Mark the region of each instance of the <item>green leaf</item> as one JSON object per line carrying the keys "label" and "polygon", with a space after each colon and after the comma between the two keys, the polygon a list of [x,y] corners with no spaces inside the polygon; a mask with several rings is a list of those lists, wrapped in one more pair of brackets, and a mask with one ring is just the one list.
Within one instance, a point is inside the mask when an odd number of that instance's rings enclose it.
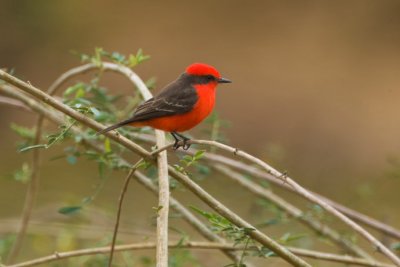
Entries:
{"label": "green leaf", "polygon": [[400,251],[400,242],[398,242],[393,244],[392,243],[391,248],[394,250]]}
{"label": "green leaf", "polygon": [[64,98],[65,97],[69,96],[75,93],[79,90],[83,88],[84,86],[84,84],[82,83],[78,83],[74,85],[69,87],[65,90],[63,96],[64,94]]}
{"label": "green leaf", "polygon": [[136,57],[138,64],[143,62],[149,59],[150,59],[150,55],[145,55],[143,54],[143,50],[140,48],[137,52]]}
{"label": "green leaf", "polygon": [[66,215],[71,215],[76,213],[82,209],[82,206],[65,206],[67,207],[63,207],[58,210],[59,213]]}
{"label": "green leaf", "polygon": [[112,60],[118,63],[123,63],[125,59],[125,56],[117,52],[112,52],[111,57]]}
{"label": "green leaf", "polygon": [[23,163],[22,167],[18,170],[14,172],[13,176],[14,180],[24,183],[27,183],[30,179],[32,172],[32,171],[28,163]]}
{"label": "green leaf", "polygon": [[213,215],[198,208],[194,206],[189,206],[191,209],[204,217],[208,219],[213,219]]}
{"label": "green leaf", "polygon": [[108,54],[103,50],[104,49],[100,47],[96,47],[95,50],[95,56],[91,58],[91,62],[97,66],[97,67],[101,67],[102,63],[102,56]]}
{"label": "green leaf", "polygon": [[109,138],[105,138],[104,143],[104,148],[106,153],[112,152],[111,143]]}
{"label": "green leaf", "polygon": [[11,123],[10,128],[21,137],[27,139],[33,139],[35,135],[35,129],[31,128],[24,127],[16,124],[15,123]]}
{"label": "green leaf", "polygon": [[205,150],[198,150],[193,157],[194,157],[194,159],[198,160],[202,158],[204,156],[205,152]]}
{"label": "green leaf", "polygon": [[37,144],[39,145],[34,145],[25,147],[20,149],[19,152],[24,152],[34,149],[40,148],[43,149],[41,148],[47,149],[47,145],[45,144]]}
{"label": "green leaf", "polygon": [[290,233],[285,233],[280,239],[279,237],[279,241],[285,244],[286,244],[293,241],[300,239],[308,235],[304,234],[299,234],[293,235]]}

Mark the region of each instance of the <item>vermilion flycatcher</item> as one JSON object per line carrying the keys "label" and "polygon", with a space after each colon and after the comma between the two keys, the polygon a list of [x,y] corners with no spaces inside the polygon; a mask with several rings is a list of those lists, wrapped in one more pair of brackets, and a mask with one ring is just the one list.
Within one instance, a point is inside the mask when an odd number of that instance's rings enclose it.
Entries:
{"label": "vermilion flycatcher", "polygon": [[212,112],[215,102],[215,90],[218,83],[230,83],[231,81],[225,78],[222,78],[218,71],[212,66],[200,63],[194,63],[186,68],[186,71],[182,74],[174,81],[161,90],[159,94],[138,106],[132,117],[109,127],[99,132],[101,134],[115,129],[125,125],[136,126],[134,127],[148,126],[165,131],[170,132],[175,140],[173,148],[177,150],[180,146],[178,142],[183,141],[183,149],[187,149],[191,146],[186,143],[190,139],[178,133],[186,131],[194,127],[206,118]]}

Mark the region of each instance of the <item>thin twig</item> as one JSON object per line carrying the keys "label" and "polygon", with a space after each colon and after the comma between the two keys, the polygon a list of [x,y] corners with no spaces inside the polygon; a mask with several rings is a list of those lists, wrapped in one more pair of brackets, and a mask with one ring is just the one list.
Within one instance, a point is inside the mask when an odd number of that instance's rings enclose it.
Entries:
{"label": "thin twig", "polygon": [[4,105],[14,107],[24,111],[31,111],[27,106],[23,104],[19,101],[12,98],[1,96],[0,97],[0,105]]}
{"label": "thin twig", "polygon": [[[379,262],[372,263],[367,260],[359,258],[315,251],[290,247],[288,249],[297,255],[325,261],[342,263],[370,267],[395,267],[391,265]],[[64,259],[75,257],[99,254],[104,254],[109,253],[110,247],[91,248],[64,252],[56,252],[51,255],[27,261],[12,265],[4,266],[5,267],[29,267],[52,262]],[[244,249],[244,245],[238,245],[226,243],[192,241],[188,241],[183,243],[178,241],[179,242],[172,242],[168,244],[170,248],[174,248],[181,249],[179,248],[198,249],[216,249],[229,250],[233,251],[236,250],[240,251]],[[133,250],[153,249],[156,247],[156,243],[152,242],[147,242],[145,243],[140,243],[121,245],[115,246],[115,251],[119,252]],[[259,251],[260,248],[256,247],[250,247],[247,249],[254,251]]]}
{"label": "thin twig", "polygon": [[118,204],[118,208],[113,235],[112,242],[110,248],[110,253],[108,266],[111,267],[113,258],[114,250],[117,237],[118,230],[122,209],[122,205],[129,183],[129,182],[135,173],[135,172],[139,166],[143,161],[143,159],[140,159],[131,169],[126,177],[122,188],[119,197]]}
{"label": "thin twig", "polygon": [[[23,208],[19,230],[16,237],[15,241],[13,244],[7,259],[7,262],[10,263],[14,262],[18,255],[21,249],[24,238],[26,234],[29,222],[31,217],[34,204],[36,200],[39,186],[40,178],[39,172],[41,157],[41,153],[39,149],[33,150],[31,161],[32,159],[32,173],[31,173]],[[42,114],[39,114],[36,125],[36,130],[34,139],[33,144],[37,146],[40,142],[42,132],[43,116]]]}

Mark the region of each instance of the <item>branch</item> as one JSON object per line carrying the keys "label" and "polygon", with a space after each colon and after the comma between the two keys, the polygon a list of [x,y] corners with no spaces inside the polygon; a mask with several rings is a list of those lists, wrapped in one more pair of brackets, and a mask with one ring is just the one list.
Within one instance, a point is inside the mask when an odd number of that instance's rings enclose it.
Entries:
{"label": "branch", "polygon": [[122,206],[123,200],[129,184],[129,182],[135,173],[135,172],[139,166],[143,161],[143,159],[140,159],[131,169],[128,174],[125,180],[119,197],[118,206],[117,216],[114,229],[112,241],[110,248],[110,254],[109,258],[108,265],[110,267],[112,266],[112,262],[116,241],[118,230],[120,219],[121,214],[122,210]]}
{"label": "branch", "polygon": [[0,96],[0,105],[5,105],[17,108],[24,111],[31,111],[27,106],[21,103],[21,102],[11,98]]}
{"label": "branch", "polygon": [[256,195],[262,198],[270,201],[293,218],[297,219],[306,226],[312,229],[318,234],[328,238],[332,240],[336,244],[343,249],[361,257],[369,260],[373,260],[373,257],[356,245],[351,242],[344,239],[335,231],[328,226],[322,224],[317,221],[310,218],[305,215],[300,209],[286,201],[274,193],[270,190],[264,188],[244,177],[240,174],[236,172],[221,164],[212,165],[215,169]]}
{"label": "branch", "polygon": [[[31,95],[45,103],[60,111],[64,114],[97,131],[99,131],[105,128],[103,125],[87,117],[83,114],[78,112],[66,105],[58,101],[54,98],[37,88],[32,85],[22,81],[10,75],[2,70],[0,70],[0,79],[1,79]],[[114,131],[115,132],[109,132],[104,135],[108,136],[111,139],[123,145],[130,150],[143,157],[148,158],[150,157],[150,153],[138,145]]]}
{"label": "branch", "polygon": [[274,240],[270,238],[257,229],[252,225],[240,217],[213,197],[206,191],[193,181],[187,176],[177,171],[171,166],[169,166],[169,171],[172,177],[173,177],[196,195],[210,207],[234,224],[239,227],[249,229],[254,229],[249,231],[248,235],[284,259],[288,262],[295,266],[311,266],[300,258],[299,258],[289,251],[284,247],[279,244]]}
{"label": "branch", "polygon": [[[304,198],[304,196],[300,194],[289,185],[276,178],[276,177],[267,172],[249,164],[217,154],[208,151],[202,158],[213,165],[220,163],[238,170],[243,171],[255,177],[265,180],[294,193]],[[349,217],[386,235],[400,240],[400,230],[393,227],[359,212],[351,209],[321,195],[309,190],[309,192],[322,199],[335,208]],[[154,144],[155,141],[153,137],[147,134],[131,134],[131,138]],[[193,155],[197,151],[194,149],[190,149],[182,152]],[[168,148],[172,145],[169,145],[165,148]],[[159,151],[163,150],[162,147]]]}
{"label": "branch", "polygon": [[[286,183],[284,183],[268,172],[255,167],[245,163],[229,158],[219,155],[211,153],[207,153],[204,158],[209,160],[210,162],[219,163],[226,165],[238,170],[244,171],[256,177],[267,180],[272,183],[280,187],[295,193],[303,197],[305,197],[300,194],[289,185]],[[351,209],[340,204],[334,201],[309,190],[309,192],[318,197],[349,217],[361,223],[385,234],[392,237],[400,240],[400,230],[396,229],[389,225],[381,222],[377,220],[359,212]]]}
{"label": "branch", "polygon": [[400,266],[400,259],[391,251],[367,231],[356,223],[334,208],[327,203],[311,193],[307,190],[301,186],[289,177],[282,173],[276,170],[263,161],[247,153],[236,148],[231,147],[224,144],[219,143],[215,141],[201,140],[191,140],[190,142],[194,144],[200,144],[212,146],[216,147],[228,152],[232,153],[260,166],[266,171],[278,179],[284,179],[283,183],[284,182],[288,184],[300,194],[310,201],[319,205],[334,216],[338,218],[363,237],[373,245],[375,249],[382,253],[394,263],[398,266]]}
{"label": "branch", "polygon": [[[328,253],[312,251],[304,249],[294,248],[287,248],[297,255],[326,261],[342,263],[362,266],[377,267],[393,267],[393,265],[382,263],[372,263],[367,260],[359,258]],[[6,267],[29,267],[74,257],[99,254],[104,254],[109,253],[111,247],[100,247],[98,248],[93,248],[77,250],[66,252],[56,252],[51,255],[13,265],[3,266]],[[237,250],[245,250],[244,246],[226,243],[204,242],[189,241],[182,244],[181,242],[172,242],[167,245],[171,248],[208,249]],[[114,250],[119,252],[132,250],[153,249],[156,247],[156,243],[152,242],[148,242],[144,243],[139,243],[123,245],[117,245]],[[255,251],[259,251],[260,248],[256,247],[250,247],[246,250]]]}

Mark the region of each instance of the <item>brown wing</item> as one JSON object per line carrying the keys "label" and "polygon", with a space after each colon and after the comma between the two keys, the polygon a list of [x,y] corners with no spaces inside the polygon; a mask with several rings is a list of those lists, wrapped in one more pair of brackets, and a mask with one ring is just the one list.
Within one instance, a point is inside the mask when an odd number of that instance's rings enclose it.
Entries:
{"label": "brown wing", "polygon": [[98,134],[104,133],[109,131],[134,122],[143,121],[161,117],[187,113],[192,109],[198,100],[198,96],[195,89],[191,85],[190,81],[183,75],[172,83],[168,85],[156,96],[139,105],[131,118],[111,126],[99,132]]}
{"label": "brown wing", "polygon": [[166,87],[160,94],[153,98],[148,100],[139,106],[136,110],[131,120],[136,121],[142,121],[156,118],[160,117],[186,113],[190,111],[194,106],[197,102],[198,98],[197,94],[194,88],[189,84],[185,85],[177,80]]}

